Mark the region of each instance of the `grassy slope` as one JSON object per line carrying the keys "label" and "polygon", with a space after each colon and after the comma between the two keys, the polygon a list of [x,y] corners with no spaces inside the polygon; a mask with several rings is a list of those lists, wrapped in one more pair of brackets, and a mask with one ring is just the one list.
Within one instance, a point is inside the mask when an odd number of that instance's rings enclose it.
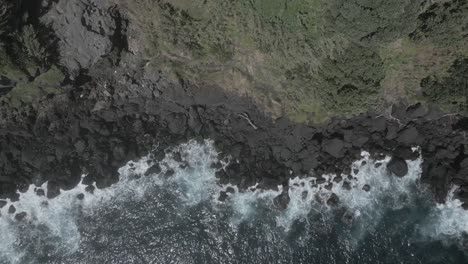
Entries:
{"label": "grassy slope", "polygon": [[[448,12],[442,3],[424,6],[423,1],[343,0],[242,0],[236,1],[204,0],[136,0],[127,5],[134,17],[144,29],[146,56],[151,65],[171,74],[176,78],[186,78],[196,82],[214,84],[254,97],[275,115],[287,114],[297,121],[320,121],[335,115],[348,115],[363,112],[369,108],[380,109],[388,102],[394,102],[403,98],[412,101],[429,101],[438,103],[448,111],[459,111],[467,108],[465,104],[453,104],[450,100],[433,99],[421,90],[421,81],[429,76],[434,79],[444,78],[456,60],[466,56],[468,51],[463,43],[466,39],[460,25],[468,15],[466,5],[457,1],[448,1],[459,12],[458,16]],[[428,12],[433,12],[435,17],[451,15],[443,21],[434,21]],[[426,24],[435,32],[428,32]],[[450,26],[456,29],[443,30]]]}
{"label": "grassy slope", "polygon": [[[200,85],[213,84],[253,97],[275,116],[287,115],[298,122],[319,122],[336,115],[347,116],[373,109],[380,110],[388,104],[403,99],[413,102],[419,101],[435,103],[447,111],[466,111],[468,107],[468,66],[468,46],[464,45],[468,38],[468,4],[462,0],[435,0],[430,4],[423,0],[227,0],[120,0],[120,4],[129,10],[130,23],[137,31],[136,45],[142,50],[148,67],[153,67],[176,79],[187,79]],[[57,91],[64,76],[56,67],[42,67],[47,55],[35,38],[35,33],[31,27],[26,27],[16,35],[21,48],[17,49],[14,60],[0,45],[0,74],[17,82],[17,87],[2,99],[14,104],[25,103]]]}

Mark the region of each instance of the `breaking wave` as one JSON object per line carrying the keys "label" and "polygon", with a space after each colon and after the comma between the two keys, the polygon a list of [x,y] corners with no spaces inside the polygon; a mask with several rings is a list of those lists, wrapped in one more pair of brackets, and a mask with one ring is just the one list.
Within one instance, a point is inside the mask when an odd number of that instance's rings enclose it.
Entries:
{"label": "breaking wave", "polygon": [[[400,243],[404,244],[396,256],[409,257],[405,263],[421,263],[412,258],[418,253],[416,244],[438,243],[443,240],[450,247],[449,241],[461,241],[468,230],[468,214],[451,192],[445,204],[432,204],[429,194],[419,182],[422,158],[408,162],[409,174],[402,178],[390,175],[385,166],[391,157],[374,161],[367,152],[362,152],[362,159],[353,163],[351,175],[326,175],[322,177],[298,176],[290,180],[288,187],[278,186],[277,190],[261,190],[255,186],[243,191],[232,185],[220,185],[215,177],[216,169],[211,165],[218,161],[218,154],[210,140],[200,143],[192,141],[173,148],[159,164],[160,172],[145,176],[146,171],[155,164],[150,154],[136,162],[130,162],[120,169],[120,181],[111,187],[88,192],[82,183],[50,200],[37,193],[47,192],[46,184],[40,187],[32,186],[15,202],[10,201],[1,209],[0,228],[0,263],[221,263],[253,263],[299,261],[314,263],[353,263],[358,258],[363,264],[382,257],[365,246],[380,244],[390,250]],[[275,197],[287,191],[290,198],[287,208],[282,210],[275,206]],[[381,236],[396,236],[392,241],[378,241]],[[219,201],[220,191],[227,194],[225,201]],[[329,249],[317,242],[329,243]],[[14,206],[16,213],[8,213]],[[24,219],[17,219],[23,212]]]}

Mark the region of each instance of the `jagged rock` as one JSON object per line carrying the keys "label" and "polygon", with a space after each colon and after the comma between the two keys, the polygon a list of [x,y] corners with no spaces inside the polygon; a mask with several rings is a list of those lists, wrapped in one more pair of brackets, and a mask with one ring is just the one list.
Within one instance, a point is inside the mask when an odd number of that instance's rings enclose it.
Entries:
{"label": "jagged rock", "polygon": [[287,208],[290,201],[290,197],[289,196],[288,191],[283,191],[281,194],[274,198],[273,202],[276,207],[281,210],[285,210]]}
{"label": "jagged rock", "polygon": [[408,166],[405,160],[401,158],[397,157],[392,157],[392,158],[387,165],[387,168],[390,172],[399,177],[404,177],[408,172]]}
{"label": "jagged rock", "polygon": [[156,174],[162,173],[161,172],[162,170],[159,164],[155,164],[153,165],[145,172],[145,176]]}
{"label": "jagged rock", "polygon": [[94,194],[95,187],[92,185],[88,185],[90,186],[85,187],[85,191],[92,194],[93,192]]}
{"label": "jagged rock", "polygon": [[227,194],[228,193],[234,194],[235,193],[235,189],[231,187],[227,187],[226,190]]}
{"label": "jagged rock", "polygon": [[327,205],[332,206],[337,206],[340,200],[338,196],[334,193],[332,193],[330,197],[329,197],[327,201]]}
{"label": "jagged rock", "polygon": [[10,214],[14,214],[16,211],[16,209],[14,205],[10,205],[10,207],[8,209],[8,213]]}
{"label": "jagged rock", "polygon": [[349,211],[347,211],[343,214],[341,218],[341,222],[347,225],[351,226],[353,223],[355,218],[354,213],[354,212],[347,210]]}
{"label": "jagged rock", "polygon": [[369,192],[371,188],[370,185],[366,184],[365,184],[362,189],[367,192]]}
{"label": "jagged rock", "polygon": [[176,172],[172,169],[170,168],[165,172],[164,176],[166,177],[170,177],[174,175],[175,173]]}
{"label": "jagged rock", "polygon": [[[72,0],[70,1],[62,1],[54,2],[48,12],[40,20],[45,24],[51,25],[58,37],[58,51],[60,54],[61,65],[65,66],[73,77],[78,75],[80,69],[86,69],[93,65],[104,55],[110,52],[113,46],[110,36],[114,34],[116,27],[114,20],[108,12],[106,7],[101,6],[101,3],[92,5],[86,5],[84,1]],[[84,13],[83,17],[75,15]]]}
{"label": "jagged rock", "polygon": [[79,200],[83,200],[85,196],[83,193],[81,193],[77,195],[77,199]]}
{"label": "jagged rock", "polygon": [[27,213],[25,212],[19,212],[21,213],[17,213],[15,216],[15,220],[17,221],[21,221],[24,220],[27,215]]}
{"label": "jagged rock", "polygon": [[37,189],[36,192],[37,195],[40,196],[44,196],[45,194],[44,190],[42,189]]}
{"label": "jagged rock", "polygon": [[410,146],[399,146],[393,151],[393,155],[401,158],[405,160],[414,160],[418,158],[419,157],[419,153],[417,151],[413,151]]}
{"label": "jagged rock", "polygon": [[342,185],[343,189],[347,190],[351,190],[351,188],[352,188],[350,183],[348,181],[344,181]]}
{"label": "jagged rock", "polygon": [[224,202],[228,197],[228,196],[227,192],[223,191],[221,191],[218,198],[219,201]]}
{"label": "jagged rock", "polygon": [[59,183],[53,181],[49,181],[47,184],[47,192],[46,197],[50,199],[55,197],[59,195],[60,193],[60,187]]}

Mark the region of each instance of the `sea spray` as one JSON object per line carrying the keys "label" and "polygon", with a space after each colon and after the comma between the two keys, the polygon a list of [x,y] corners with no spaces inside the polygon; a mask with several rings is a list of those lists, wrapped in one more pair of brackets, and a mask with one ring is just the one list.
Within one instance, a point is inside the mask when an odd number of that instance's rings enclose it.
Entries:
{"label": "sea spray", "polygon": [[437,204],[431,211],[424,224],[420,227],[421,233],[424,237],[434,240],[439,240],[448,245],[457,244],[463,248],[468,250],[468,210],[465,210],[462,206],[462,202],[456,198],[455,194],[458,187],[454,185],[449,192],[445,202]]}
{"label": "sea spray", "polygon": [[[118,183],[103,189],[94,188],[92,194],[86,191],[87,186],[80,182],[75,188],[61,192],[55,199],[47,199],[45,195],[37,195],[37,189],[47,193],[47,182],[39,187],[31,185],[27,191],[19,194],[19,200],[14,202],[10,201],[1,209],[0,230],[2,237],[0,244],[0,258],[8,259],[9,263],[24,263],[31,260],[24,256],[26,251],[34,251],[31,247],[42,245],[53,249],[53,254],[71,254],[79,249],[81,241],[80,231],[76,221],[80,214],[92,215],[100,213],[100,208],[129,201],[137,202],[142,199],[147,192],[161,186],[176,186],[174,192],[178,194],[181,201],[188,204],[196,204],[202,200],[210,197],[213,193],[212,189],[216,186],[215,170],[209,166],[217,160],[217,153],[214,148],[212,141],[207,140],[202,144],[191,141],[172,149],[160,163],[162,168],[160,174],[144,176],[145,172],[156,162],[148,155],[135,162],[131,161],[119,169],[120,178]],[[14,214],[8,214],[9,206],[14,206],[17,213],[26,212],[26,217],[19,222],[15,220]],[[174,160],[174,152],[182,153],[188,167],[182,169],[179,162]],[[169,170],[174,170],[174,176],[167,178],[162,176]],[[77,198],[84,193],[83,199]]]}
{"label": "sea spray", "polygon": [[[285,211],[274,206],[274,199],[284,191],[282,185],[275,190],[262,190],[256,185],[241,191],[234,185],[219,185],[212,164],[218,162],[219,156],[210,140],[203,143],[192,141],[168,150],[164,159],[158,163],[150,154],[135,162],[131,161],[119,170],[120,178],[118,183],[106,189],[95,189],[92,194],[85,191],[86,186],[80,183],[76,188],[69,190],[50,200],[43,196],[37,196],[35,189],[40,188],[47,192],[45,183],[42,187],[31,186],[27,192],[21,194],[18,202],[10,202],[1,210],[0,229],[3,238],[0,244],[0,263],[36,263],[60,263],[80,259],[93,263],[118,259],[130,263],[139,263],[156,259],[161,263],[174,261],[187,262],[193,261],[193,254],[211,245],[210,251],[214,259],[225,260],[235,256],[241,260],[248,257],[247,252],[266,253],[257,256],[256,261],[268,261],[275,257],[279,261],[293,261],[291,253],[304,247],[310,254],[341,254],[346,259],[359,250],[359,242],[370,229],[381,230],[377,227],[389,212],[414,207],[414,201],[427,194],[419,183],[421,159],[408,161],[409,173],[403,178],[394,177],[385,169],[390,157],[377,161],[372,159],[369,153],[363,152],[362,159],[353,163],[351,175],[341,175],[341,180],[335,175],[324,175],[325,183],[318,184],[316,177],[299,176],[290,179],[287,187],[290,200]],[[467,229],[465,222],[468,216],[456,200],[449,199],[445,205],[438,205],[431,216],[431,241],[445,236],[454,238]],[[17,212],[27,212],[26,218],[18,222],[7,212],[10,205],[15,205]],[[335,231],[337,225],[360,231],[352,233],[352,237],[341,236]],[[262,238],[267,245],[257,247],[244,239],[251,233],[258,237],[249,237],[250,241]],[[326,203],[333,193],[340,199],[336,206]],[[153,174],[145,175],[149,168],[157,163],[161,170]],[[299,222],[309,225],[305,230],[293,228]],[[146,254],[134,250],[133,246],[140,244],[145,250]],[[298,249],[292,248],[287,236],[297,237],[293,240]],[[224,201],[217,200],[221,191],[228,193]],[[322,217],[326,221],[315,223],[316,216]],[[320,245],[329,240],[330,250]],[[451,218],[452,222],[437,221]],[[83,199],[78,199],[80,194],[85,194]]]}

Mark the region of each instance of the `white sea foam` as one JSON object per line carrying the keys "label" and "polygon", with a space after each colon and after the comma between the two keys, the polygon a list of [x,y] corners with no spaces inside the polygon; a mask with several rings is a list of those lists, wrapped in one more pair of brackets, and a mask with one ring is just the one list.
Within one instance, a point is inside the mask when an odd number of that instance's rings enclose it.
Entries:
{"label": "white sea foam", "polygon": [[[391,176],[385,165],[390,161],[390,156],[380,161],[371,160],[369,152],[362,152],[362,159],[352,163],[352,180],[344,175],[339,183],[334,182],[336,175],[324,175],[325,183],[317,184],[317,177],[296,177],[289,180],[288,192],[290,199],[288,206],[285,210],[279,212],[276,221],[278,226],[288,230],[296,220],[303,220],[307,221],[309,214],[328,214],[334,209],[326,203],[333,193],[339,197],[339,207],[345,206],[352,215],[354,219],[365,218],[371,219],[376,224],[387,208],[398,209],[410,203],[415,198],[414,192],[418,187],[418,182],[421,172],[421,158],[414,161],[408,161],[408,175],[402,178]],[[254,217],[260,202],[267,202],[273,207],[274,198],[281,194],[283,188],[279,185],[277,190],[261,190],[255,185],[241,192],[234,186],[230,186],[235,190],[234,194],[230,194],[227,202],[236,213],[232,220],[235,225]],[[371,188],[368,192],[362,189],[367,185]],[[344,186],[345,181],[350,188]],[[380,166],[375,165],[380,162]],[[358,172],[354,173],[355,168]]]}
{"label": "white sea foam", "polygon": [[432,239],[438,239],[448,243],[458,243],[463,242],[463,236],[468,234],[468,210],[465,210],[462,206],[462,202],[454,197],[458,186],[454,186],[449,192],[445,203],[438,204],[433,209],[425,225],[422,226],[421,231],[423,235]]}
{"label": "white sea foam", "polygon": [[[81,183],[71,190],[63,191],[55,198],[50,200],[43,196],[38,196],[35,191],[38,187],[31,185],[25,193],[20,193],[19,201],[13,202],[8,200],[8,204],[1,209],[0,230],[2,237],[0,241],[0,258],[6,258],[11,263],[24,263],[23,257],[25,249],[23,244],[33,237],[25,238],[28,234],[22,234],[24,231],[23,227],[27,227],[26,232],[30,232],[30,236],[36,235],[50,241],[57,241],[55,246],[65,253],[72,253],[79,249],[81,236],[76,222],[77,214],[82,213],[93,215],[100,207],[125,201],[139,201],[148,191],[160,186],[174,187],[182,203],[194,204],[211,197],[216,186],[215,170],[210,167],[217,159],[217,153],[214,148],[212,141],[206,140],[203,145],[192,141],[172,149],[181,153],[183,159],[189,167],[181,168],[179,163],[174,160],[173,152],[169,152],[161,163],[162,172],[157,175],[142,176],[153,164],[148,155],[136,162],[129,162],[119,170],[120,178],[118,183],[104,189],[95,189],[92,194],[85,191],[86,186]],[[11,204],[15,207],[17,213],[26,211],[27,215],[23,221],[17,222],[12,214],[8,214],[8,209]],[[162,177],[169,168],[174,171],[173,177]],[[78,200],[77,195],[85,193],[84,200]],[[40,188],[47,192],[47,183],[44,183]]]}
{"label": "white sea foam", "polygon": [[[310,212],[321,213],[330,210],[330,206],[326,202],[334,193],[339,199],[339,204],[344,205],[356,220],[365,215],[370,216],[375,223],[378,219],[389,206],[394,209],[398,209],[409,203],[412,197],[412,191],[416,186],[421,173],[420,165],[422,160],[408,161],[409,170],[407,175],[402,178],[391,176],[387,170],[386,165],[389,161],[391,157],[387,157],[383,160],[377,161],[372,160],[369,153],[363,151],[361,160],[357,161],[352,164],[352,179],[349,179],[347,175],[342,176],[342,180],[337,184],[334,180],[337,175],[325,175],[326,183],[316,184],[317,179],[313,177],[305,178],[301,178],[297,177],[289,181],[289,195],[291,199],[288,207],[284,213],[278,217],[278,225],[288,229],[294,221],[306,217]],[[366,185],[370,187],[369,191],[363,190]],[[332,188],[325,188],[331,183],[332,183]],[[354,174],[354,169],[360,170]],[[380,166],[375,165],[380,162]],[[350,188],[346,188],[347,183]]]}
{"label": "white sea foam", "polygon": [[[216,170],[210,165],[218,160],[218,154],[214,148],[212,141],[207,140],[202,144],[192,141],[174,148],[174,152],[169,152],[160,164],[162,171],[157,175],[142,176],[153,164],[149,156],[143,158],[136,162],[130,162],[119,170],[120,178],[119,182],[108,188],[95,190],[93,194],[87,193],[83,183],[71,190],[61,192],[59,196],[51,200],[36,195],[32,185],[27,192],[21,193],[19,201],[10,203],[1,209],[0,230],[2,237],[0,244],[0,257],[7,258],[12,263],[23,263],[25,236],[24,232],[31,232],[32,236],[40,237],[46,235],[45,240],[55,241],[60,244],[60,250],[72,253],[79,249],[81,241],[80,231],[76,221],[78,214],[99,214],[99,209],[107,205],[139,200],[156,188],[169,188],[178,198],[180,203],[190,206],[209,200],[216,207],[228,206],[233,210],[232,225],[236,226],[255,217],[260,204],[267,205],[276,216],[276,224],[287,231],[296,220],[307,221],[310,214],[330,214],[333,210],[326,202],[332,194],[336,194],[340,201],[339,206],[345,207],[352,215],[355,221],[370,219],[376,223],[387,208],[398,209],[411,203],[419,189],[418,182],[421,172],[421,159],[408,162],[409,172],[405,177],[399,178],[389,175],[386,165],[391,158],[387,157],[381,161],[371,160],[369,153],[363,152],[362,159],[353,163],[352,168],[360,171],[351,174],[352,180],[346,176],[338,183],[334,182],[335,175],[325,175],[326,182],[318,185],[315,177],[297,177],[290,180],[288,190],[290,201],[286,210],[274,209],[273,200],[283,191],[280,185],[277,190],[262,190],[253,186],[249,190],[239,191],[237,187],[230,185],[220,186],[215,176]],[[459,201],[450,198],[447,203],[436,207],[434,218],[440,220],[431,222],[429,236],[436,239],[441,235],[455,236],[464,231],[468,231],[468,214],[462,209]],[[7,212],[10,205],[14,205],[18,212],[27,212],[26,219],[19,223]],[[220,191],[229,187],[235,190],[225,202],[219,202],[217,198]],[[181,153],[182,160],[187,166],[183,167],[174,157],[175,152]],[[163,175],[171,169],[175,172],[171,178]],[[83,200],[77,199],[77,194],[86,193]],[[367,185],[371,187],[367,193],[363,188]],[[344,187],[343,182],[349,183],[350,189]],[[329,183],[333,183],[331,189],[326,187]],[[47,191],[45,183],[41,188]],[[375,166],[378,161],[382,166]]]}
{"label": "white sea foam", "polygon": [[263,190],[257,188],[258,184],[257,184],[242,192],[235,186],[229,185],[223,186],[224,188],[231,187],[235,190],[234,194],[231,194],[228,202],[234,212],[234,215],[230,222],[235,226],[254,217],[260,202],[265,200],[271,203],[269,204],[271,205],[274,198],[281,194],[282,190],[282,186],[278,186],[278,190]]}

